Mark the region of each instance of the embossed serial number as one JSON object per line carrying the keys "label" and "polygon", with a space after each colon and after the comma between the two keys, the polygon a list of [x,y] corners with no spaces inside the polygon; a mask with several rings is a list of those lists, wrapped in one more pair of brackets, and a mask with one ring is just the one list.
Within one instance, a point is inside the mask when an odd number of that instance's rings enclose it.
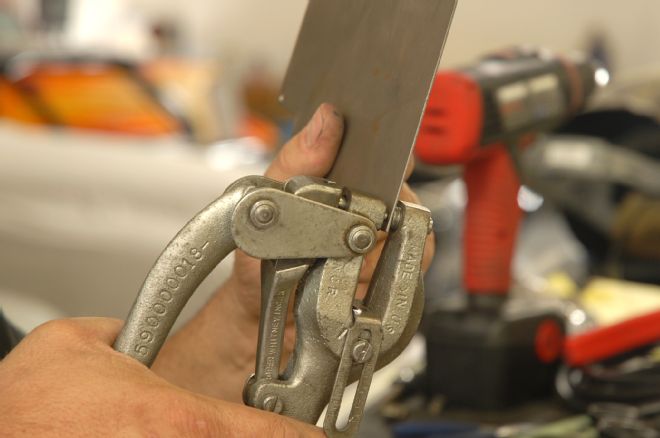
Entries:
{"label": "embossed serial number", "polygon": [[144,357],[149,351],[149,345],[155,338],[153,330],[159,327],[163,318],[168,312],[169,305],[174,299],[182,283],[205,257],[204,251],[208,248],[210,242],[206,241],[200,248],[194,247],[190,248],[186,254],[182,256],[180,262],[172,268],[149,308],[149,313],[142,323],[143,328],[138,335],[141,342],[137,343],[134,348],[135,352]]}

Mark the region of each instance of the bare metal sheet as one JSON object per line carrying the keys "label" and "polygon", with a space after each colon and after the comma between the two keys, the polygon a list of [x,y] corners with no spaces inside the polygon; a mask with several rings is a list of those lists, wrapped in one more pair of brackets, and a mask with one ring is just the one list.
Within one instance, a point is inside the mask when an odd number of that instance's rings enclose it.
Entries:
{"label": "bare metal sheet", "polygon": [[339,155],[328,177],[335,182],[381,199],[391,208],[396,203],[407,161],[411,151],[457,0],[310,0],[283,86],[282,103],[296,115],[296,130],[300,129],[321,103],[328,102],[337,106],[346,119],[346,132]]}

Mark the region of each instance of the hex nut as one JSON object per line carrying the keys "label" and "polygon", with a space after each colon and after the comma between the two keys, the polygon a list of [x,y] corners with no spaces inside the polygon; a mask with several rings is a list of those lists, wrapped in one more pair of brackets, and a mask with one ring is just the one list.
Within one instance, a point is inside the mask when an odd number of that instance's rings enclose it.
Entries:
{"label": "hex nut", "polygon": [[351,250],[359,254],[363,254],[372,249],[375,244],[375,234],[367,225],[357,225],[350,230],[348,237],[348,245]]}
{"label": "hex nut", "polygon": [[250,211],[250,220],[254,226],[260,229],[268,228],[276,223],[279,215],[279,212],[276,204],[269,200],[261,200],[254,203]]}

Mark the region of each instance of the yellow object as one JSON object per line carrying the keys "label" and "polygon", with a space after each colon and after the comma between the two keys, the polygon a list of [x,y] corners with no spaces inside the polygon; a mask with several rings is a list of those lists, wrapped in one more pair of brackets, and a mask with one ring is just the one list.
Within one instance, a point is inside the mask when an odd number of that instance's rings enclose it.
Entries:
{"label": "yellow object", "polygon": [[589,314],[601,325],[615,324],[624,320],[652,312],[660,309],[660,287],[646,284],[596,277],[589,282],[581,294],[581,302]]}
{"label": "yellow object", "polygon": [[578,291],[577,285],[567,273],[561,271],[557,271],[547,276],[547,292],[562,299],[569,299],[575,297]]}

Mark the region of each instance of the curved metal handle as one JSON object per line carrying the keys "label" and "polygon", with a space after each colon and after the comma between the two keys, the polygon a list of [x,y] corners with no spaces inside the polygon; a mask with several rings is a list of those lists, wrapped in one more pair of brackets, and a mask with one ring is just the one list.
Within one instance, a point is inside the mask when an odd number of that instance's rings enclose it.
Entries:
{"label": "curved metal handle", "polygon": [[128,355],[149,366],[153,363],[183,307],[202,281],[228,254],[236,248],[231,229],[231,220],[236,204],[241,200],[254,178],[248,177],[230,186],[224,194],[205,208],[186,224],[166,247],[157,260],[146,278],[126,320],[125,324],[114,343],[114,349]]}

